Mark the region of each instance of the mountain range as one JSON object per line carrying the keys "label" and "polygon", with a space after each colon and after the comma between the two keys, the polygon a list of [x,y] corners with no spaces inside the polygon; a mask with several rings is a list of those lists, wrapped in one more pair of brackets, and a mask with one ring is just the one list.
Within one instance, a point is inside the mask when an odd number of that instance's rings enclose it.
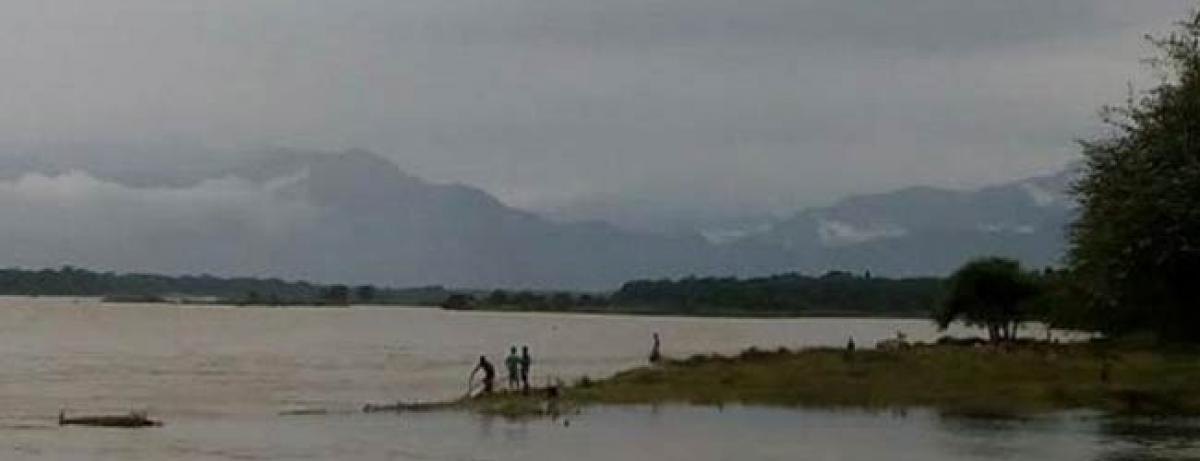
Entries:
{"label": "mountain range", "polygon": [[1063,250],[1067,227],[1074,214],[1075,202],[1068,192],[1074,166],[1054,174],[1029,178],[973,190],[958,190],[927,187],[912,187],[887,193],[848,197],[830,206],[804,210],[771,224],[766,229],[748,234],[741,240],[778,247],[790,253],[808,271],[836,268],[897,275],[946,274],[970,258],[979,255],[999,255],[1015,258],[1030,266],[1037,267],[1058,264]]}
{"label": "mountain range", "polygon": [[7,265],[50,266],[65,264],[120,270],[290,277],[325,282],[373,283],[397,286],[431,284],[472,287],[613,289],[625,280],[693,275],[744,276],[793,271],[820,273],[834,269],[892,275],[942,275],[971,257],[983,254],[1009,255],[1035,266],[1055,263],[1063,244],[1063,232],[1075,206],[1065,191],[1071,177],[1068,171],[972,190],[914,187],[889,193],[848,197],[826,207],[812,208],[719,238],[699,232],[660,233],[621,228],[601,221],[564,222],[506,205],[481,189],[459,184],[436,184],[406,173],[391,161],[367,151],[353,150],[336,154],[275,149],[159,174],[79,162],[10,161],[0,164],[0,211],[10,217],[0,223],[0,250],[10,258]]}

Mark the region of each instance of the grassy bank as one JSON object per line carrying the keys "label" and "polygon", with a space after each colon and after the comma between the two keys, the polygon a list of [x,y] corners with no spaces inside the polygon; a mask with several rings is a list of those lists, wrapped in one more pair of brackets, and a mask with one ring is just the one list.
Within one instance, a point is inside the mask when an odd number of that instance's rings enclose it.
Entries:
{"label": "grassy bank", "polygon": [[[1006,349],[960,346],[920,346],[891,351],[858,351],[849,355],[843,350],[823,349],[766,352],[749,350],[736,357],[695,357],[627,371],[599,381],[582,381],[563,390],[559,405],[684,403],[713,405],[728,404],[755,404],[789,406],[878,408],[929,407],[948,413],[985,417],[1011,417],[1058,410],[1093,409],[1112,413],[1200,415],[1200,353],[1127,348],[1115,351],[1092,345],[1028,345]],[[544,398],[505,394],[475,400],[469,404],[481,412],[513,415],[549,413]]]}

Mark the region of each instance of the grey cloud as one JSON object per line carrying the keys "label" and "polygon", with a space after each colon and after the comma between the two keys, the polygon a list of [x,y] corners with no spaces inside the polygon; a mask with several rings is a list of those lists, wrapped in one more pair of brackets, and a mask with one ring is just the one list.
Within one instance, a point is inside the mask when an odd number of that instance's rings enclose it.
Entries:
{"label": "grey cloud", "polygon": [[[1127,81],[1139,79],[1140,34],[1164,29],[1194,4],[1183,0],[840,0],[597,0],[491,0],[172,2],[130,0],[121,2],[10,2],[0,22],[0,88],[5,88],[0,136],[18,147],[70,142],[123,144],[178,138],[219,146],[285,145],[334,150],[360,145],[385,154],[419,176],[477,185],[518,206],[555,210],[598,197],[648,204],[647,209],[724,215],[785,212],[850,193],[877,191],[910,184],[973,185],[1055,168],[1074,157],[1073,139],[1096,129],[1095,108],[1121,97]],[[154,176],[171,161],[123,175]],[[171,147],[141,157],[178,158]]]}
{"label": "grey cloud", "polygon": [[466,41],[551,42],[586,47],[626,46],[641,49],[667,46],[693,49],[699,53],[710,53],[733,47],[792,47],[811,48],[815,45],[837,51],[878,52],[892,50],[922,53],[956,53],[973,52],[1063,36],[1095,36],[1147,17],[1145,6],[1118,0],[1015,0],[1000,2],[985,0],[910,0],[902,2],[883,2],[867,0],[763,0],[737,3],[719,0],[665,1],[612,0],[592,2],[563,2],[548,0],[528,0],[512,2],[472,2],[472,32],[465,34],[455,27],[446,35]]}
{"label": "grey cloud", "polygon": [[318,216],[317,209],[303,200],[291,199],[277,192],[286,186],[286,180],[259,184],[235,178],[208,179],[187,187],[130,187],[120,183],[101,180],[81,170],[54,175],[32,173],[13,179],[0,181],[0,207],[6,218],[0,222],[0,245],[4,247],[5,264],[29,267],[43,267],[56,262],[98,268],[176,272],[184,271],[222,273],[237,272],[264,275],[290,270],[272,265],[291,233],[298,229],[312,226]]}

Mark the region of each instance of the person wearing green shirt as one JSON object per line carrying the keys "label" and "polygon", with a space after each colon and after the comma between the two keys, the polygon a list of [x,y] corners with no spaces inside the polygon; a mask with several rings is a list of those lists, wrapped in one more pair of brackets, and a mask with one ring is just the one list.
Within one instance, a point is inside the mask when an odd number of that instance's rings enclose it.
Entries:
{"label": "person wearing green shirt", "polygon": [[522,346],[520,360],[520,376],[522,391],[527,394],[530,388],[529,375],[530,377],[530,370],[532,363],[532,359],[529,353],[528,346]]}
{"label": "person wearing green shirt", "polygon": [[508,372],[508,385],[510,389],[517,389],[520,385],[520,375],[521,357],[517,354],[517,349],[514,345],[510,350],[510,353],[505,360],[505,364]]}

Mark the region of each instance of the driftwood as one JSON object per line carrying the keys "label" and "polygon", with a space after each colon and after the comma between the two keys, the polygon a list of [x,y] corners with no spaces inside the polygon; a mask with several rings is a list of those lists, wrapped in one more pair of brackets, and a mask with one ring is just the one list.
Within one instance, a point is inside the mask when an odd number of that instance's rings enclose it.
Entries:
{"label": "driftwood", "polygon": [[326,409],[320,408],[314,408],[310,409],[301,409],[287,410],[279,412],[279,415],[284,416],[300,416],[323,415],[329,415],[330,411]]}
{"label": "driftwood", "polygon": [[362,410],[366,413],[387,412],[427,412],[452,409],[460,405],[460,402],[451,401],[447,402],[400,402],[389,404],[368,404],[364,406]]}
{"label": "driftwood", "polygon": [[110,415],[67,417],[65,410],[60,412],[58,421],[60,426],[72,425],[98,427],[132,428],[153,427],[162,426],[162,422],[148,418],[146,414],[142,413],[134,412],[124,415]]}

